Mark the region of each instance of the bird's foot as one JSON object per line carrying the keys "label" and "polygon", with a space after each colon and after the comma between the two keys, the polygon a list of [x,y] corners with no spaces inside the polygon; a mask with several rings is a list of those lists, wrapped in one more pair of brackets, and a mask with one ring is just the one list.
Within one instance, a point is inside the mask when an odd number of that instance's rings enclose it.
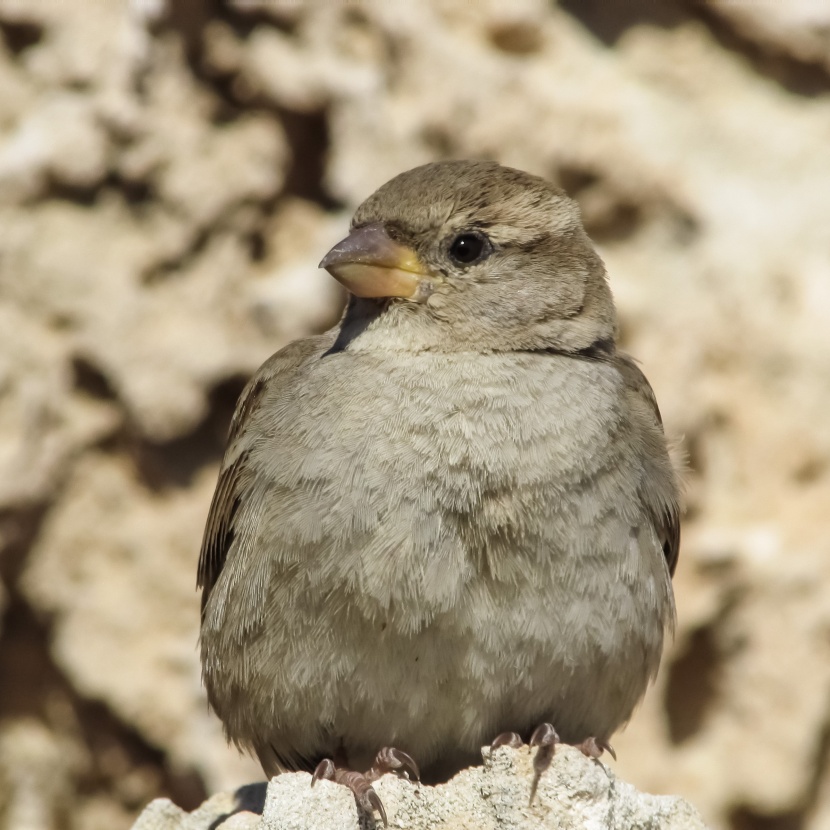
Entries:
{"label": "bird's foot", "polygon": [[[550,765],[554,754],[556,745],[562,742],[551,723],[542,723],[535,729],[530,738],[529,745],[538,748],[533,760],[534,772],[529,803],[532,805],[540,778]],[[590,737],[575,745],[585,756],[597,761],[606,750],[616,761],[616,752],[607,740]],[[490,748],[491,752],[499,747],[506,746],[518,748],[524,745],[520,736],[514,732],[504,732],[497,736],[491,744]]]}
{"label": "bird's foot", "polygon": [[330,759],[325,759],[318,764],[312,776],[312,787],[319,780],[323,779],[333,781],[349,788],[354,795],[359,810],[371,815],[375,812],[379,813],[384,825],[388,826],[387,816],[382,802],[372,784],[385,773],[392,772],[418,781],[420,777],[418,766],[406,752],[390,747],[384,747],[378,752],[370,769],[364,773],[358,772],[339,765]]}
{"label": "bird's foot", "polygon": [[588,757],[597,761],[606,750],[616,762],[617,759],[616,752],[611,744],[607,741],[593,737],[589,737],[576,746]]}
{"label": "bird's foot", "polygon": [[534,773],[529,800],[529,807],[533,803],[540,778],[550,765],[554,754],[556,744],[560,742],[559,737],[551,723],[541,723],[533,732],[530,739],[530,746],[538,747],[533,760]]}

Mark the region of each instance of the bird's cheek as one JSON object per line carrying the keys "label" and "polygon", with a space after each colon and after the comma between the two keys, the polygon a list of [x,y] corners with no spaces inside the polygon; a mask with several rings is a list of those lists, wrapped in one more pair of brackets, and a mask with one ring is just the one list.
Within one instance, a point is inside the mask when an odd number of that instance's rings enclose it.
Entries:
{"label": "bird's cheek", "polygon": [[455,280],[438,277],[433,281],[430,294],[426,299],[426,303],[431,311],[439,318],[448,320],[459,313],[466,314],[469,309],[471,298],[469,294],[464,292],[464,286],[459,286]]}

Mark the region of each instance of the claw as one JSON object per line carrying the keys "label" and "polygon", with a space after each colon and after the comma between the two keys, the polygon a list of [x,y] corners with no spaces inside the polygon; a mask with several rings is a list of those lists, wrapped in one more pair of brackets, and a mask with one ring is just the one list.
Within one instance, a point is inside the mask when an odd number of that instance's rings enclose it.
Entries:
{"label": "claw", "polygon": [[388,822],[386,812],[381,800],[375,790],[370,786],[364,796],[366,804],[362,805],[367,812],[377,811],[380,815],[384,825],[384,827],[388,827]]}
{"label": "claw", "polygon": [[514,748],[521,748],[524,744],[520,736],[515,732],[505,732],[498,735],[492,742],[490,746],[490,750],[491,754],[496,749],[504,746],[508,746]]}
{"label": "claw", "polygon": [[599,760],[604,751],[608,751],[612,758],[616,761],[617,759],[615,751],[610,743],[606,740],[589,737],[577,746],[586,756],[594,760]]}
{"label": "claw", "polygon": [[538,748],[533,760],[534,772],[529,802],[529,806],[532,806],[541,776],[550,765],[554,754],[556,744],[559,743],[559,737],[553,726],[549,723],[541,723],[534,731],[530,739],[530,747],[537,746]]}
{"label": "claw", "polygon": [[326,780],[335,781],[336,769],[334,762],[330,759],[323,759],[316,767],[312,776],[311,786],[313,787],[318,780]]}
{"label": "claw", "polygon": [[378,753],[371,769],[365,774],[351,770],[346,767],[345,752],[336,765],[333,759],[324,759],[317,765],[312,776],[311,787],[319,780],[329,780],[347,787],[353,793],[359,810],[368,815],[379,813],[385,827],[388,827],[387,814],[380,798],[371,783],[386,772],[391,772],[420,780],[419,768],[410,755],[392,747],[384,747]]}
{"label": "claw", "polygon": [[392,747],[384,747],[377,754],[371,770],[367,775],[377,778],[388,772],[404,775],[417,781],[421,780],[419,769],[413,758],[407,753]]}
{"label": "claw", "polygon": [[359,809],[365,813],[372,815],[374,811],[379,812],[386,827],[388,823],[384,807],[369,778],[362,773],[350,770],[337,769],[336,782],[348,787],[354,795]]}
{"label": "claw", "polygon": [[[534,776],[531,787],[531,792],[528,806],[532,806],[533,802],[541,776],[550,765],[554,754],[556,744],[560,742],[559,737],[551,723],[542,723],[535,729],[530,738],[529,745],[538,748],[533,760]],[[612,746],[607,740],[590,737],[575,745],[583,754],[592,759],[597,761],[606,750],[616,762],[616,753]],[[491,747],[491,753],[497,746],[506,745],[516,746],[511,742],[513,733],[505,733],[496,738]]]}
{"label": "claw", "polygon": [[542,723],[533,732],[530,739],[530,746],[537,746],[541,748],[554,747],[556,743],[559,743],[559,737],[553,726],[549,723]]}

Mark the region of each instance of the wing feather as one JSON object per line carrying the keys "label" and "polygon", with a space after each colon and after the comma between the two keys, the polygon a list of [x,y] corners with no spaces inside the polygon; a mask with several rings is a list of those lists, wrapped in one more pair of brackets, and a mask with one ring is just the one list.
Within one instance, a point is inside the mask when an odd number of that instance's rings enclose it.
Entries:
{"label": "wing feather", "polygon": [[331,344],[333,336],[325,335],[294,342],[275,354],[258,370],[241,394],[231,423],[225,455],[209,510],[201,546],[197,574],[197,587],[202,589],[202,617],[210,594],[222,571],[235,538],[235,519],[245,492],[244,482],[252,475],[249,448],[260,426],[252,423],[259,418],[264,396],[276,394],[306,359],[321,356]]}
{"label": "wing feather", "polygon": [[633,415],[641,420],[641,432],[645,441],[647,462],[640,488],[640,495],[648,509],[660,538],[669,573],[673,577],[678,562],[680,546],[680,515],[678,477],[666,450],[662,419],[654,392],[645,376],[632,358],[618,352],[613,359],[624,379]]}

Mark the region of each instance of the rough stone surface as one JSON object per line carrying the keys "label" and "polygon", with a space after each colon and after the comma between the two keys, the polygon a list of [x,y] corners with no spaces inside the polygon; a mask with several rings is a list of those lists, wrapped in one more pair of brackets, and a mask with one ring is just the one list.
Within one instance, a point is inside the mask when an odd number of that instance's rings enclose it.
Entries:
{"label": "rough stone surface", "polygon": [[0,829],[120,830],[157,794],[191,811],[211,792],[232,790],[260,775],[255,765],[227,748],[198,683],[195,560],[228,419],[244,380],[271,351],[336,319],[343,295],[315,263],[342,234],[354,205],[393,173],[434,158],[489,156],[556,179],[579,200],[587,226],[607,262],[620,312],[622,340],[654,383],[667,427],[689,465],[683,547],[676,585],[680,626],[660,676],[627,730],[615,738],[621,775],[643,791],[680,794],[720,830],[820,829],[830,824],[830,535],[825,531],[830,493],[830,187],[830,66],[826,2],[585,2],[426,0],[419,3],[299,3],[276,0],[87,0],[81,15],[71,3],[0,0]]}
{"label": "rough stone surface", "polygon": [[[701,816],[686,802],[676,797],[644,795],[620,780],[605,765],[587,759],[577,749],[562,747],[541,779],[532,805],[528,804],[533,771],[530,750],[499,749],[492,757],[484,750],[485,765],[463,771],[446,784],[429,787],[386,775],[374,785],[384,804],[390,827],[411,830],[439,830],[462,827],[471,830],[490,830],[564,828],[600,828],[614,830],[706,830]],[[243,799],[217,795],[189,815],[164,798],[153,802],[140,816],[131,830],[308,830],[353,830],[383,825],[377,819],[359,815],[353,795],[344,787],[324,780],[311,788],[311,776],[305,772],[277,776],[268,784],[261,817],[248,809]]]}

